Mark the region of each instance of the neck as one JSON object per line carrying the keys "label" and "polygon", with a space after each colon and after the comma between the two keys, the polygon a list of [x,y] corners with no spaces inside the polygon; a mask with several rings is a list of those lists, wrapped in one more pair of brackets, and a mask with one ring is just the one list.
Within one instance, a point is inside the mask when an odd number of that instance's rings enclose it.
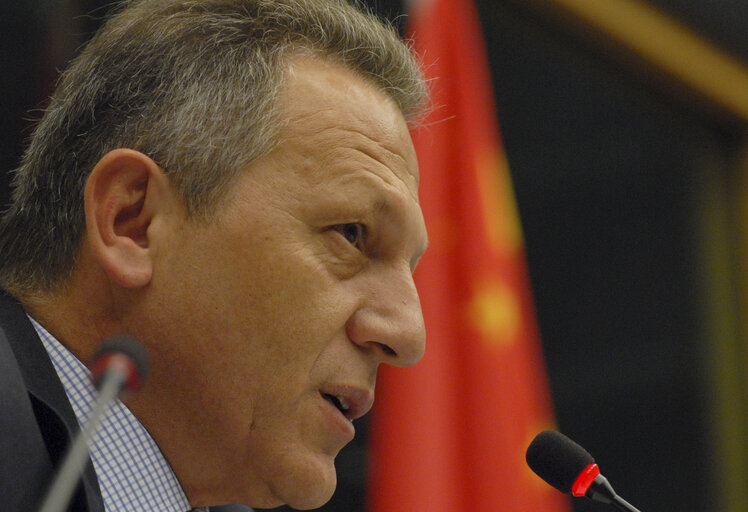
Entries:
{"label": "neck", "polygon": [[107,283],[97,276],[74,273],[69,284],[57,287],[49,291],[38,291],[16,296],[28,314],[37,321],[81,361],[88,361],[103,339],[119,333],[118,325]]}

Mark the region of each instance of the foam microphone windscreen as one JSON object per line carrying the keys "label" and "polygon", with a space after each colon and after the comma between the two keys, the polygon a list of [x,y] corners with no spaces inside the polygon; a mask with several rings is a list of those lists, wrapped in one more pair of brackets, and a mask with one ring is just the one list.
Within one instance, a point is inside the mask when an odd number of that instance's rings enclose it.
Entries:
{"label": "foam microphone windscreen", "polygon": [[559,432],[547,430],[538,434],[527,449],[526,460],[530,468],[539,476],[549,484],[562,492],[567,493],[571,491],[572,486],[577,478],[590,464],[594,463],[593,457],[583,448]]}

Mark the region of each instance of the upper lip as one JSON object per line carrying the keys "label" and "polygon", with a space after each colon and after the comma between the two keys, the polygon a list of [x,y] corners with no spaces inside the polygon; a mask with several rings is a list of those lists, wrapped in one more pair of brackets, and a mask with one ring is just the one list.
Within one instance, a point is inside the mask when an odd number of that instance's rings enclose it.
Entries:
{"label": "upper lip", "polygon": [[345,385],[330,384],[324,386],[319,389],[320,393],[339,397],[345,400],[349,406],[347,411],[340,411],[351,421],[359,418],[363,416],[370,410],[373,405],[374,399],[374,393],[367,388]]}

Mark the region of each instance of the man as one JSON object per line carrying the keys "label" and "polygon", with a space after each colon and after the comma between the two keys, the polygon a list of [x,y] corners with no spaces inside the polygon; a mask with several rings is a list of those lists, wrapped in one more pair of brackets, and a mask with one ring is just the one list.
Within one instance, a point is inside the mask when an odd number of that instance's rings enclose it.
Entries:
{"label": "man", "polygon": [[237,502],[264,508],[285,504],[302,509],[318,507],[329,499],[336,485],[334,457],[354,435],[353,422],[372,406],[378,364],[405,366],[418,362],[424,351],[424,327],[412,273],[427,241],[417,195],[418,169],[407,126],[425,104],[426,90],[415,61],[393,30],[341,0],[146,0],[129,3],[104,26],[65,73],[15,177],[13,203],[0,224],[0,282],[6,292],[0,302],[0,384],[8,391],[2,404],[2,496],[12,509],[25,510],[44,488],[78,422],[85,422],[92,395],[84,367],[102,340],[124,332],[138,339],[150,354],[152,371],[147,384],[101,428],[75,506],[82,510],[181,510]]}

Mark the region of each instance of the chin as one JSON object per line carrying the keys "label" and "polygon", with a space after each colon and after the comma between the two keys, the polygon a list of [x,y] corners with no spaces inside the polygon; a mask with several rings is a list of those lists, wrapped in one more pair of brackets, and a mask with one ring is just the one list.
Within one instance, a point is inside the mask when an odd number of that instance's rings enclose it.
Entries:
{"label": "chin", "polygon": [[330,500],[334,492],[335,488],[334,486],[327,492],[318,492],[311,494],[311,493],[304,496],[300,496],[298,500],[287,500],[286,504],[293,509],[302,510],[307,510],[320,508]]}
{"label": "chin", "polygon": [[281,503],[298,510],[307,510],[321,507],[330,500],[337,486],[337,477],[333,459],[324,461],[314,461],[294,467],[289,471],[279,476],[272,488],[273,494]]}

